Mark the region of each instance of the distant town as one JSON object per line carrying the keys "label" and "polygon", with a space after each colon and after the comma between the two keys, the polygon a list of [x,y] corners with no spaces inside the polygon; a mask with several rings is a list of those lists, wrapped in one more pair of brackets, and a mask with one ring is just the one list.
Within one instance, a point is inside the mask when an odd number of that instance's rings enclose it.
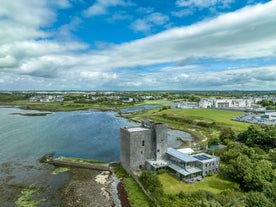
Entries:
{"label": "distant town", "polygon": [[246,92],[238,91],[212,91],[204,92],[197,91],[193,92],[173,91],[95,91],[2,91],[0,94],[0,104],[4,105],[10,101],[17,100],[24,100],[30,103],[60,103],[61,106],[65,103],[76,104],[89,104],[119,107],[126,107],[138,104],[142,104],[146,101],[160,101],[164,104],[170,105],[171,108],[186,109],[197,109],[195,108],[241,111],[246,113],[232,119],[236,121],[245,122],[256,124],[265,124],[272,125],[276,123],[276,92],[254,92],[250,91]]}

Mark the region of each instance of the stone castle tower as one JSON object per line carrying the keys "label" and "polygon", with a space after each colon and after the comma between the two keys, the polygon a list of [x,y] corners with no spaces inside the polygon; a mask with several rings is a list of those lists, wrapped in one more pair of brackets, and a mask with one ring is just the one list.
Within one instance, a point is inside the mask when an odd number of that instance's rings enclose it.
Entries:
{"label": "stone castle tower", "polygon": [[147,120],[148,121],[143,121],[141,126],[129,127],[122,127],[120,130],[120,160],[122,165],[126,171],[130,172],[131,169],[135,171],[139,170],[144,169],[146,160],[158,160],[162,159],[165,154],[167,146],[167,125],[160,123],[155,123],[151,121]]}

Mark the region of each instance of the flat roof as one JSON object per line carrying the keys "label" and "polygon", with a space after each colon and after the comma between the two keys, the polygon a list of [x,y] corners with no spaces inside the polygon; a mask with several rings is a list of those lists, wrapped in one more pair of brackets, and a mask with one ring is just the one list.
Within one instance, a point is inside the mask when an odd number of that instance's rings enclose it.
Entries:
{"label": "flat roof", "polygon": [[188,168],[185,169],[178,166],[174,164],[169,164],[171,165],[167,166],[179,173],[185,176],[199,172],[202,172],[202,170],[198,168],[194,167]]}
{"label": "flat roof", "polygon": [[152,166],[155,168],[165,167],[169,165],[168,164],[166,161],[162,160],[146,160],[146,162],[147,162]]}
{"label": "flat roof", "polygon": [[199,159],[194,158],[194,157],[183,153],[176,150],[172,148],[167,148],[167,152],[166,150],[167,154],[168,154],[181,160],[187,162],[194,162],[198,160]]}
{"label": "flat roof", "polygon": [[150,130],[147,128],[143,128],[145,127],[137,126],[139,127],[134,127],[128,128],[126,129],[130,132],[143,131]]}
{"label": "flat roof", "polygon": [[185,154],[191,154],[195,151],[193,149],[189,148],[180,148],[182,149],[177,149],[177,151],[178,151]]}
{"label": "flat roof", "polygon": [[197,161],[203,162],[207,162],[215,159],[216,157],[217,156],[213,156],[205,153],[199,153],[201,154],[197,154],[191,155],[195,158],[199,160]]}

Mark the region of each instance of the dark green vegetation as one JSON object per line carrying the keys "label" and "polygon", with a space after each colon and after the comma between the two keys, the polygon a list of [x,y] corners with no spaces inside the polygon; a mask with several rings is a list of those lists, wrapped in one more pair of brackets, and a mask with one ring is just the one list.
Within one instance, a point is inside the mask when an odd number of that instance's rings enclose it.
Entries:
{"label": "dark green vegetation", "polygon": [[276,102],[274,102],[271,100],[261,100],[263,101],[259,101],[258,104],[261,104],[264,108],[265,106],[267,110],[276,110]]}
{"label": "dark green vegetation", "polygon": [[144,187],[153,197],[158,198],[158,197],[163,195],[164,193],[162,185],[160,181],[156,175],[150,172],[146,171],[145,171],[140,175],[139,179],[142,184]]}
{"label": "dark green vegetation", "polygon": [[245,131],[239,134],[239,135],[237,138],[237,140],[242,142],[249,146],[253,147],[253,146],[257,145],[261,148],[264,149],[268,149],[275,148],[276,146],[276,130],[274,126],[260,125],[252,125]]}
{"label": "dark green vegetation", "polygon": [[0,91],[0,104],[13,103],[11,102],[19,101],[28,100],[28,96],[26,96],[26,95],[19,92],[17,93],[7,93],[3,92],[1,93]]}
{"label": "dark green vegetation", "polygon": [[128,198],[132,207],[149,207],[154,206],[152,203],[143,192],[139,186],[131,176],[127,174],[125,170],[123,169],[121,165],[117,165],[114,169],[115,173],[118,178],[121,178],[125,189],[126,189],[128,196]]}

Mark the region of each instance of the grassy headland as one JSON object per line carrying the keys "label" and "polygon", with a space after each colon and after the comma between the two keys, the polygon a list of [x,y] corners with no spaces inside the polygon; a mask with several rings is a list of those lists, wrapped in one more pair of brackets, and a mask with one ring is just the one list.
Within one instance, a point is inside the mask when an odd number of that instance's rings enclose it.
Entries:
{"label": "grassy headland", "polygon": [[172,109],[168,107],[159,107],[151,110],[122,114],[123,117],[128,118],[134,121],[138,121],[139,122],[146,119],[150,119],[157,122],[162,122],[168,124],[169,127],[173,129],[177,129],[191,133],[194,137],[196,141],[204,140],[210,138],[217,138],[223,128],[230,128],[237,133],[245,130],[251,125],[247,123],[237,122],[231,119],[235,117],[243,113],[244,112],[230,111],[210,109]]}

